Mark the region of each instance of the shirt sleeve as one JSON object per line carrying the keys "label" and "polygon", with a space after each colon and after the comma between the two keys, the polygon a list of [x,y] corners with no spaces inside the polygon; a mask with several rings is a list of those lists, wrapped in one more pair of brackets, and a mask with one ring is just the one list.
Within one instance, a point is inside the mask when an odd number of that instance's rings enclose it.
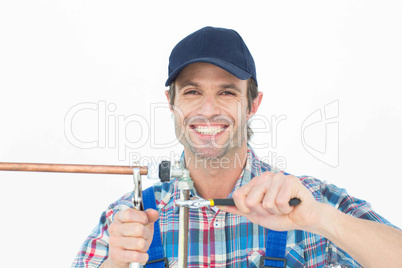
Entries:
{"label": "shirt sleeve", "polygon": [[115,213],[122,210],[133,207],[131,200],[132,200],[132,193],[128,193],[118,200],[112,204],[102,213],[98,223],[89,236],[85,240],[76,256],[71,268],[97,268],[107,259],[109,250],[108,246],[109,242],[109,234],[108,230],[113,220]]}
{"label": "shirt sleeve", "polygon": [[371,206],[367,201],[359,199],[349,195],[345,189],[339,188],[334,185],[323,182],[321,185],[321,194],[323,198],[323,202],[328,203],[332,205],[337,209],[341,211],[346,214],[350,215],[357,218],[369,220],[385,224],[395,228],[398,228],[393,225],[387,220],[374,211]]}
{"label": "shirt sleeve", "polygon": [[[337,186],[323,182],[320,186],[320,191],[322,199],[321,202],[327,203],[333,206],[338,210],[346,214],[357,218],[374,221],[380,223],[388,225],[392,227],[398,228],[374,211],[369,203],[365,201],[349,195],[345,189],[339,188]],[[337,265],[341,265],[341,267],[362,267],[351,256],[330,241],[327,241],[327,248],[326,250],[327,254],[326,259],[328,264]]]}

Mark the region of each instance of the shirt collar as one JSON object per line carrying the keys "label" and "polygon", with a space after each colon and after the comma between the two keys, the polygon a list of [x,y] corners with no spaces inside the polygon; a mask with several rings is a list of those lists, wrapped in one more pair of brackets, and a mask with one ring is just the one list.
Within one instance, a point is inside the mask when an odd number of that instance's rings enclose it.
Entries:
{"label": "shirt collar", "polygon": [[[246,164],[239,177],[233,189],[229,195],[228,194],[228,198],[232,197],[234,191],[238,189],[249,182],[253,177],[258,176],[262,174],[261,168],[260,161],[257,156],[252,147],[248,144],[247,145],[247,153]],[[183,166],[185,167],[186,165],[184,153],[184,150],[181,155],[180,161]],[[195,189],[190,192],[191,196],[196,196],[198,197],[197,191]]]}
{"label": "shirt collar", "polygon": [[[251,146],[247,143],[247,153],[246,164],[239,177],[234,187],[231,192],[228,196],[228,198],[232,198],[233,192],[249,182],[253,178],[262,174],[263,172],[261,168],[261,163]],[[173,187],[171,187],[172,190],[171,195],[166,195],[164,199],[165,204],[169,203],[169,200],[175,202],[175,200],[179,198],[178,182],[178,178],[172,178],[171,182],[173,183]],[[197,193],[196,188],[190,191],[190,197],[201,197]],[[184,152],[183,150],[180,160],[181,164],[185,167],[185,161]],[[179,207],[175,207],[175,214],[179,212]],[[268,170],[272,169],[269,165]]]}

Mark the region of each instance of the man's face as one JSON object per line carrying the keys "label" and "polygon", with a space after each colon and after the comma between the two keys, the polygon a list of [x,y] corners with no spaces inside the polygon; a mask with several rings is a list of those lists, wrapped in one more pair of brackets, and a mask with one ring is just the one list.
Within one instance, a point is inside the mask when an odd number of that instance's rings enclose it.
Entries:
{"label": "man's face", "polygon": [[246,146],[247,137],[246,128],[247,121],[252,114],[247,112],[247,80],[241,80],[224,70],[214,65],[206,63],[195,63],[186,67],[175,80],[175,84],[176,96],[174,102],[174,107],[175,129],[177,138],[184,146],[186,150],[190,150],[195,156],[203,158],[220,158],[231,153],[235,153],[242,146]]}

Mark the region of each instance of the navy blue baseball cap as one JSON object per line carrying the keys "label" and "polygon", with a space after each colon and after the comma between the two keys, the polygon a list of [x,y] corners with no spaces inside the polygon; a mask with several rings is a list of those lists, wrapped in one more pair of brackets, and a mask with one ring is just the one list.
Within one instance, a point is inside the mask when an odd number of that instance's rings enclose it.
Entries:
{"label": "navy blue baseball cap", "polygon": [[235,31],[230,29],[210,27],[205,27],[189,35],[182,40],[174,47],[169,58],[168,78],[164,86],[169,86],[184,68],[193,63],[200,62],[211,63],[223,69],[242,80],[253,78],[257,84],[256,70],[254,61],[251,54],[241,36]]}

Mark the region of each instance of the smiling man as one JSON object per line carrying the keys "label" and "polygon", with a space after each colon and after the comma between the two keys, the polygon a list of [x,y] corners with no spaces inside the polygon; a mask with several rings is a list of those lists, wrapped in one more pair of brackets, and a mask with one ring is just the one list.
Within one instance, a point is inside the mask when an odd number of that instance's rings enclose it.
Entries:
{"label": "smiling man", "polygon": [[[180,74],[175,81],[175,85],[171,90],[177,90],[177,94],[170,102],[174,108],[176,135],[184,146],[185,154],[189,156],[204,158],[220,158],[224,156],[231,150],[243,150],[245,153],[247,146],[246,144],[247,140],[245,134],[245,124],[251,115],[240,111],[247,111],[247,82],[244,80],[240,80],[226,71],[214,65],[207,63],[193,63],[186,67]],[[168,90],[166,93],[169,101],[170,95]]]}
{"label": "smiling man", "polygon": [[[232,190],[245,164],[247,153],[247,121],[257,110],[263,95],[260,91],[248,107],[247,94],[248,81],[239,79],[230,73],[221,68],[209,63],[201,62],[190,64],[180,72],[173,85],[166,93],[174,114],[176,135],[184,146],[184,153],[187,168],[191,171],[191,175],[199,194],[205,198],[227,197]],[[222,178],[222,168],[228,177]]]}
{"label": "smiling man", "polygon": [[[254,61],[246,45],[238,33],[229,29],[206,27],[191,34],[178,43],[172,52],[169,61],[169,75],[166,85],[170,87],[166,93],[174,118],[177,138],[184,146],[183,161],[190,172],[195,188],[192,195],[206,199],[232,197],[237,207],[205,207],[190,210],[189,246],[188,267],[269,267],[340,267],[402,267],[402,232],[373,211],[368,203],[348,195],[345,190],[308,176],[297,177],[276,169],[258,159],[248,142],[252,133],[247,122],[257,111],[263,96],[257,87],[257,79]],[[163,246],[158,252],[166,257],[168,267],[177,267],[178,247],[178,211],[174,201],[179,200],[178,180],[174,179],[168,183],[159,183],[153,186],[157,210],[150,209],[144,212],[132,210],[132,193],[128,193],[109,207],[103,214],[98,225],[83,245],[72,267],[102,267],[127,268],[131,262],[147,263],[149,256],[147,252],[154,237],[154,223],[158,220],[160,231],[160,239]],[[294,197],[302,201],[298,206],[292,206],[288,203]],[[279,258],[266,261],[266,256]]]}

